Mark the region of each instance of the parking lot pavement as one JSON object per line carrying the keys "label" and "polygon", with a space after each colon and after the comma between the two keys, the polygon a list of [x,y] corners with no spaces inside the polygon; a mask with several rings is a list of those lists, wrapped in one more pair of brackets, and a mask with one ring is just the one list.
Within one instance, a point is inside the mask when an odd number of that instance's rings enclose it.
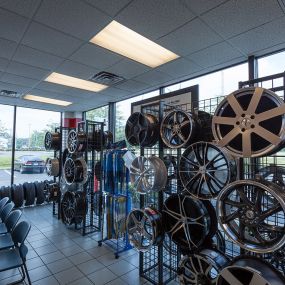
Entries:
{"label": "parking lot pavement", "polygon": [[[22,174],[16,171],[14,173],[14,183],[17,184],[22,184],[25,182],[43,181],[47,179],[49,180],[52,178],[45,173],[39,174],[41,173],[26,173]],[[10,185],[11,179],[11,174],[10,170],[0,170],[0,186],[5,186]]]}

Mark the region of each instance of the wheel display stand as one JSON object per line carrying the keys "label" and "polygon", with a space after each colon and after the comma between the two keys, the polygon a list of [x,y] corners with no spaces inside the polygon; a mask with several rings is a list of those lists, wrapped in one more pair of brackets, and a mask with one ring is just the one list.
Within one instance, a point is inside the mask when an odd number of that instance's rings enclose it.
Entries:
{"label": "wheel display stand", "polygon": [[102,226],[101,235],[101,239],[98,243],[99,247],[104,243],[113,249],[114,251],[115,258],[119,258],[120,254],[132,248],[129,242],[128,235],[126,232],[126,219],[131,207],[131,202],[129,190],[129,170],[125,167],[123,157],[127,150],[112,149],[114,150],[107,150],[104,154],[103,164],[101,166],[103,175],[104,207],[103,216],[106,223]]}
{"label": "wheel display stand", "polygon": [[[149,251],[139,252],[139,273],[141,277],[147,280],[152,284],[168,284],[173,280],[177,280],[177,270],[181,255],[179,247],[172,242],[166,234],[165,239],[162,244],[152,247]],[[236,158],[237,172],[237,176],[236,180],[249,179],[261,179],[273,182],[284,188],[285,186],[285,152],[282,151],[283,145],[277,153],[256,158]],[[159,101],[155,98],[153,103],[150,99],[138,102],[132,104],[132,112],[135,107],[140,106],[140,112],[154,115],[161,124],[162,119],[169,110],[178,110],[189,111],[195,114],[199,111],[203,111],[213,115],[220,103],[225,97],[212,98],[189,104],[174,105],[176,104],[167,105],[163,101],[163,96],[160,96]],[[285,247],[282,248],[275,252],[267,253],[253,253],[242,248],[227,237],[220,227],[219,227],[226,256],[231,259],[236,258],[241,255],[245,254],[259,257],[272,263],[273,266],[285,276]],[[151,193],[144,195],[140,195],[140,208],[147,206],[152,206],[161,212],[163,209],[163,203],[170,194],[177,193],[184,190],[178,174],[176,177],[172,176],[167,185],[166,191],[155,193]],[[239,82],[239,88],[254,86],[266,88],[275,92],[284,100],[285,80],[285,73],[282,73],[249,81]],[[147,157],[155,155],[163,159],[167,157],[175,157],[177,162],[177,169],[179,169],[179,160],[185,148],[167,148],[160,138],[157,144],[151,147],[143,147],[135,154]],[[283,215],[279,215],[272,223],[276,225],[284,225],[285,221]],[[210,200],[212,204],[216,208],[216,198]]]}

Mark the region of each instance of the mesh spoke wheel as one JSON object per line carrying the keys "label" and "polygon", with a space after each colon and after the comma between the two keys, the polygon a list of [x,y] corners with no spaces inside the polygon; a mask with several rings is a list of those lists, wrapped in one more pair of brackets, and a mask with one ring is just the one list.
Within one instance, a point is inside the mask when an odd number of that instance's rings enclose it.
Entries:
{"label": "mesh spoke wheel", "polygon": [[217,197],[219,193],[235,176],[236,172],[235,161],[231,158],[217,146],[211,143],[203,142],[198,142],[188,147],[182,155],[180,161],[179,173],[181,181],[184,187],[184,191],[199,199],[211,199]]}
{"label": "mesh spoke wheel", "polygon": [[53,150],[57,151],[60,150],[61,144],[61,134],[57,132],[54,133],[48,132],[45,135],[44,141],[45,149],[48,150]]}
{"label": "mesh spoke wheel", "polygon": [[265,181],[261,183],[257,181],[246,180],[242,180],[231,183],[221,191],[217,201],[217,215],[222,228],[230,239],[241,247],[247,250],[259,253],[267,253],[277,250],[283,246],[285,241],[285,226],[284,222],[285,216],[285,195],[283,190],[275,184]]}
{"label": "mesh spoke wheel", "polygon": [[145,194],[152,191],[156,192],[162,190],[166,186],[167,178],[167,170],[163,161],[157,157],[153,156],[147,158],[142,156],[138,156],[140,157],[135,158],[131,165],[130,170],[130,180],[137,192],[141,194]]}
{"label": "mesh spoke wheel", "polygon": [[282,99],[272,92],[263,88],[258,87],[254,88],[244,88],[236,91],[226,97],[218,106],[212,121],[212,126],[213,134],[220,147],[226,147],[231,154],[238,157],[255,157],[262,156],[277,150],[284,140],[285,132],[284,124],[285,122],[285,105]]}
{"label": "mesh spoke wheel", "polygon": [[138,250],[143,252],[148,251],[151,247],[159,244],[163,239],[163,230],[161,214],[156,210],[152,208],[147,208],[143,209],[134,209],[128,214],[127,221],[127,230],[131,244]]}
{"label": "mesh spoke wheel", "polygon": [[159,137],[158,125],[158,121],[153,115],[149,114],[143,114],[139,112],[134,112],[128,119],[126,123],[125,131],[125,135],[127,140],[131,145],[144,147],[149,146],[153,146],[157,141]]}
{"label": "mesh spoke wheel", "polygon": [[190,285],[190,284],[197,285],[215,285],[218,277],[219,272],[222,270],[229,261],[227,257],[219,251],[207,249],[203,249],[199,253],[183,257],[179,263],[178,272],[179,279],[181,284]]}
{"label": "mesh spoke wheel", "polygon": [[160,134],[163,141],[167,147],[172,148],[179,148],[184,147],[195,139],[197,131],[197,124],[194,116],[190,113],[179,110],[174,110],[167,113],[163,119],[161,125],[160,130]]}
{"label": "mesh spoke wheel", "polygon": [[166,231],[172,241],[178,245],[184,252],[196,250],[201,246],[206,238],[210,231],[211,223],[210,216],[207,211],[205,207],[201,201],[195,200],[188,196],[174,194],[167,198],[165,202],[163,211],[164,215],[164,219]]}
{"label": "mesh spoke wheel", "polygon": [[232,261],[230,266],[225,267],[220,273],[216,284],[219,285],[283,285],[285,281],[284,277],[277,271],[268,263],[258,258],[249,256],[243,256],[236,258]]}

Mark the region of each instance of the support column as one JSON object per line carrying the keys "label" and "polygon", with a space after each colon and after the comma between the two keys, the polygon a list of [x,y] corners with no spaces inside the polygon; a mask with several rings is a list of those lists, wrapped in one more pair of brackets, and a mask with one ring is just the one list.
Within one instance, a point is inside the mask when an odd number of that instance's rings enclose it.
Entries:
{"label": "support column", "polygon": [[62,115],[62,125],[63,127],[72,128],[76,128],[78,123],[82,121],[83,116],[82,112],[63,112]]}

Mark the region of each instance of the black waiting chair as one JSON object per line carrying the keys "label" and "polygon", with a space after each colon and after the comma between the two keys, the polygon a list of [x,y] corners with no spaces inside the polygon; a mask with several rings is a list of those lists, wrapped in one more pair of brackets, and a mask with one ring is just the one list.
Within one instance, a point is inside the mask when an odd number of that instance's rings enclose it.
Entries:
{"label": "black waiting chair", "polygon": [[1,199],[0,202],[0,215],[5,205],[8,203],[9,199],[8,197],[5,197]]}
{"label": "black waiting chair", "polygon": [[5,223],[0,223],[0,235],[6,234],[11,232],[16,225],[20,218],[22,214],[23,213],[19,210],[13,210],[15,211],[11,211],[7,218]]}
{"label": "black waiting chair", "polygon": [[28,252],[28,248],[24,243],[27,236],[31,228],[30,224],[26,221],[21,221],[23,222],[18,223],[14,229],[12,233],[12,237],[15,244],[15,248],[7,250],[0,251],[0,272],[1,272],[17,268],[21,268],[21,272],[22,278],[19,280],[9,284],[16,284],[24,281],[27,275],[28,284],[31,285],[31,281],[29,275],[26,264],[26,256]]}
{"label": "black waiting chair", "polygon": [[0,217],[2,222],[5,222],[13,208],[14,208],[14,203],[12,202],[10,202],[6,204],[3,209],[1,213],[0,212]]}

